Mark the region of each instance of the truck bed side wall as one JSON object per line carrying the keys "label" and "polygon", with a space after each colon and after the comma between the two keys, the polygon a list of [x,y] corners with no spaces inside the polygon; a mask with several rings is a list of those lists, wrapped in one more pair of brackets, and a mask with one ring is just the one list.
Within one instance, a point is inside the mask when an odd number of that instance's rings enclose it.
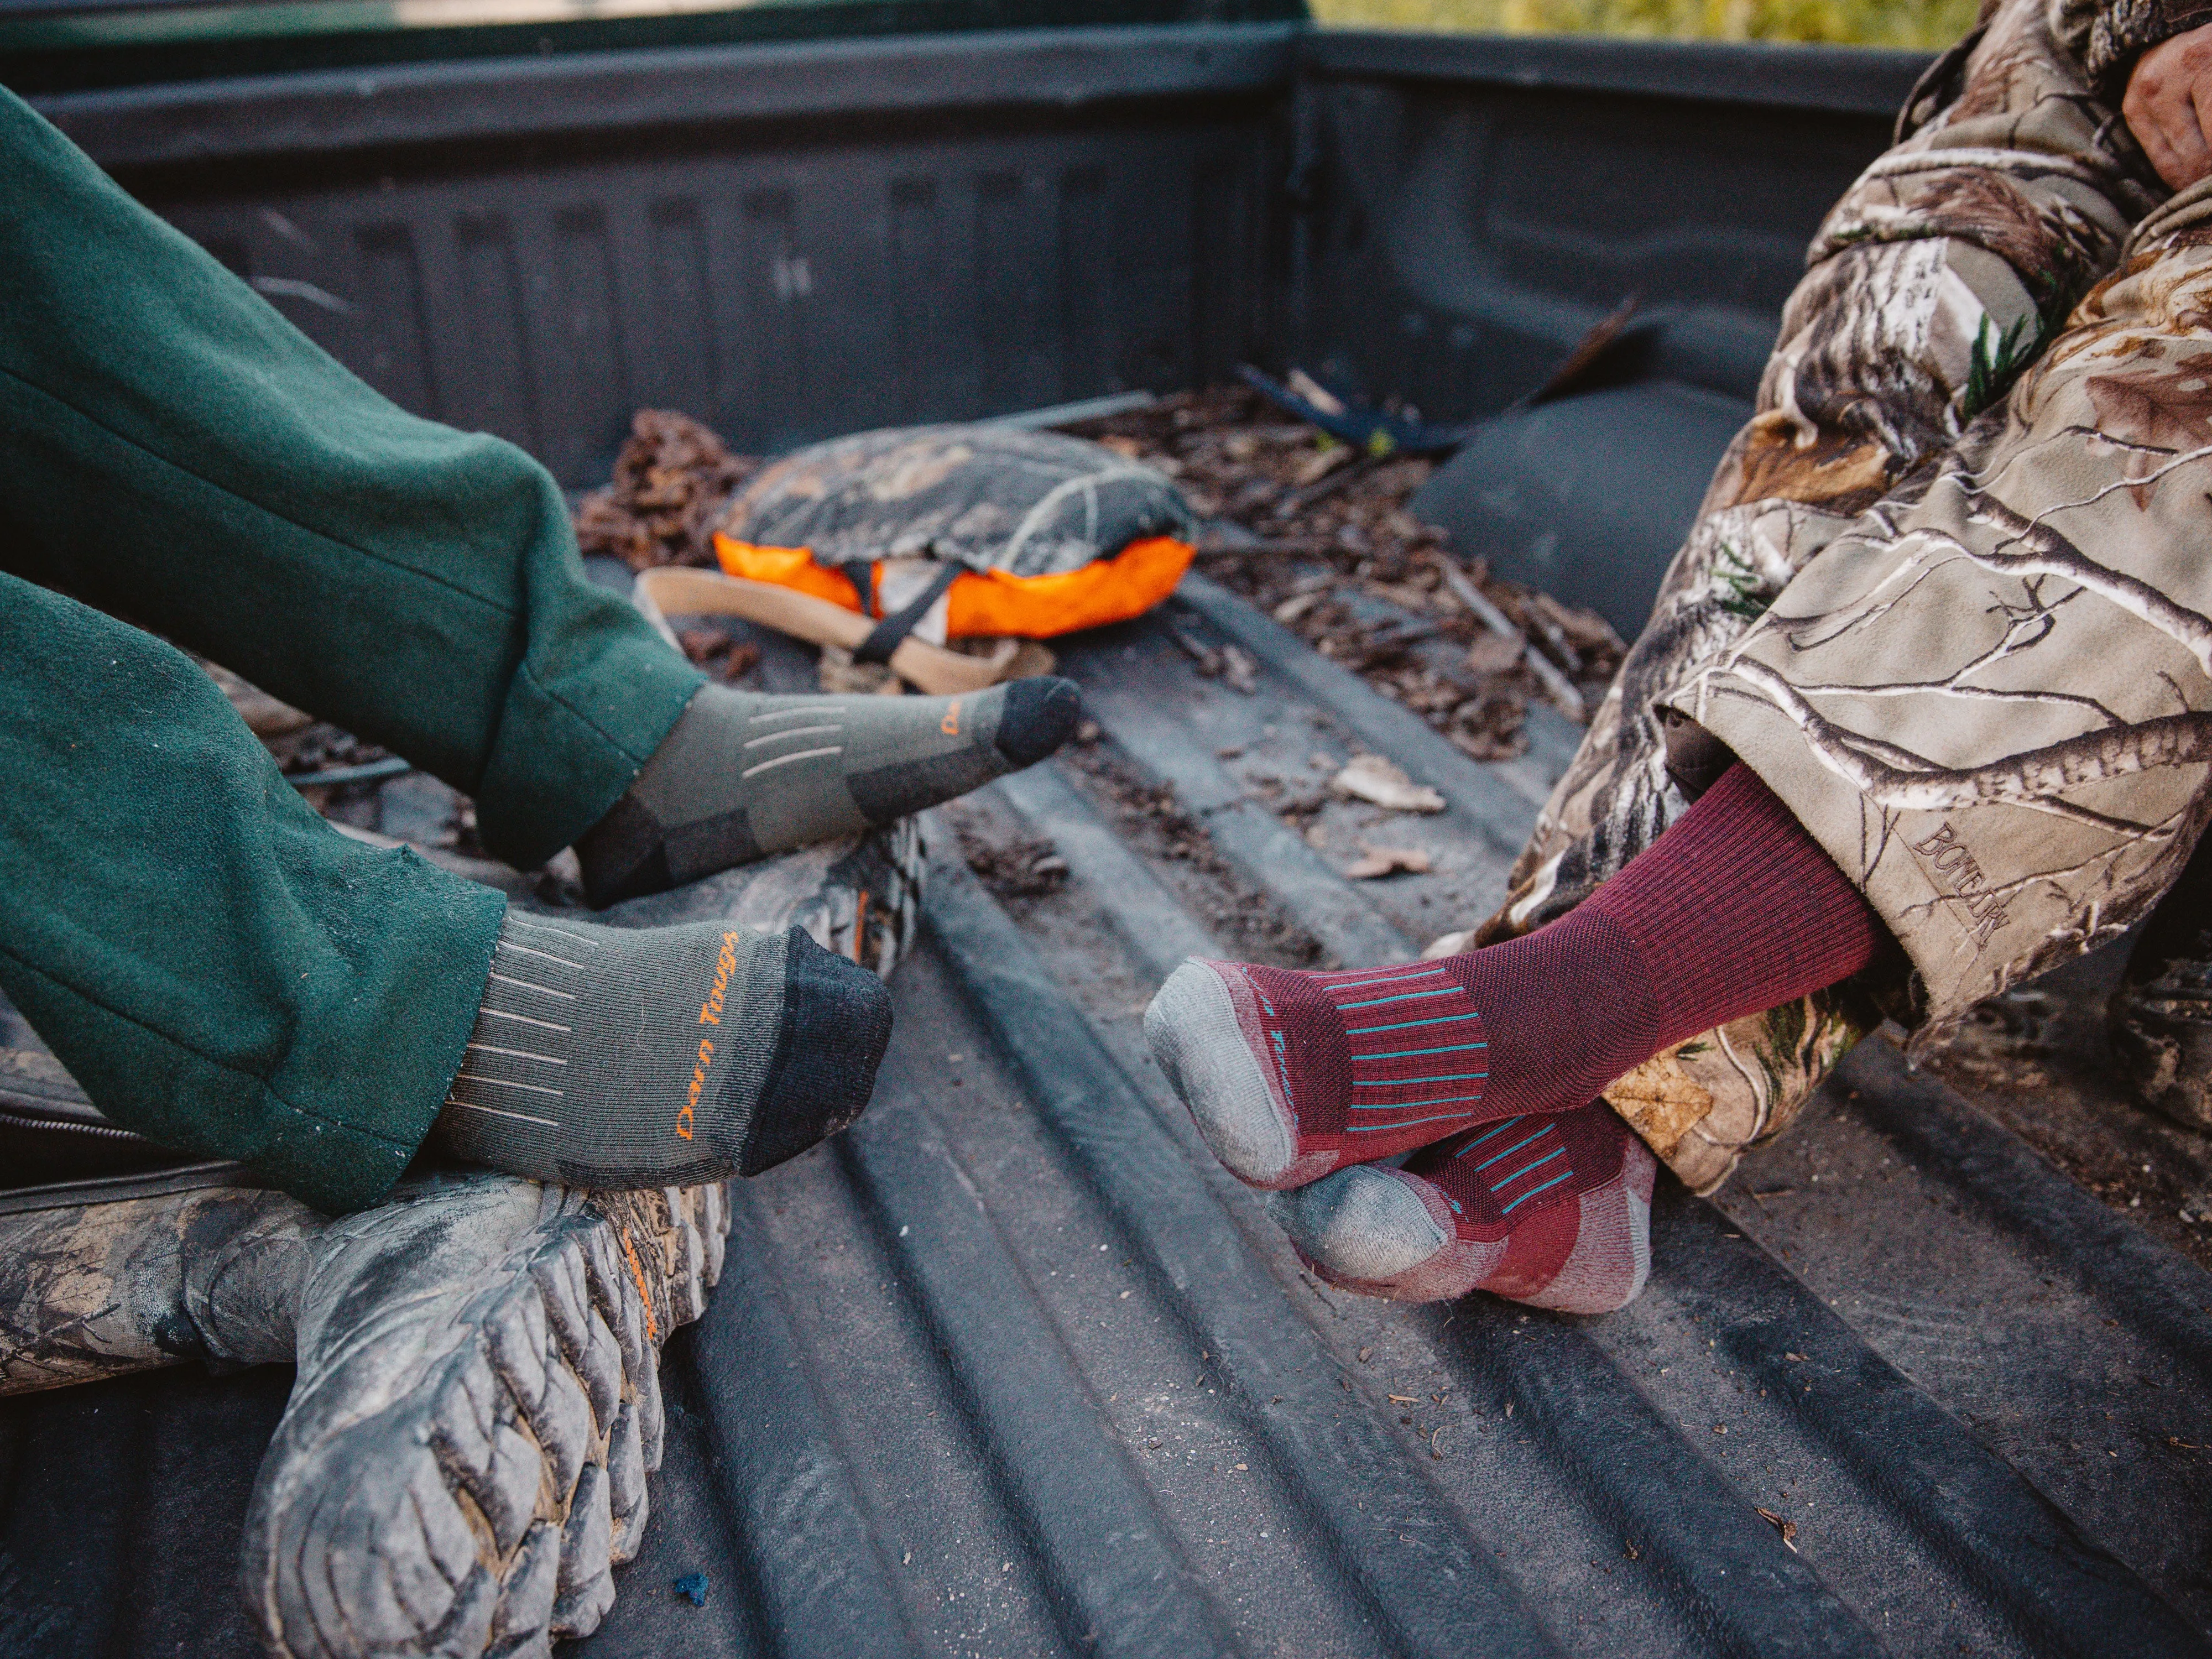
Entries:
{"label": "truck bed side wall", "polygon": [[660,404],[701,415],[742,449],[767,450],[870,424],[975,416],[1141,386],[1163,392],[1222,377],[1241,362],[1323,363],[1445,417],[1508,404],[1627,291],[1657,314],[1630,367],[1745,398],[1820,210],[1877,149],[1918,60],[1902,54],[1310,33],[1282,25],[1086,30],[501,60],[58,94],[40,106],[137,193],[215,252],[343,361],[405,406],[530,447],[572,488],[602,480],[632,409]]}

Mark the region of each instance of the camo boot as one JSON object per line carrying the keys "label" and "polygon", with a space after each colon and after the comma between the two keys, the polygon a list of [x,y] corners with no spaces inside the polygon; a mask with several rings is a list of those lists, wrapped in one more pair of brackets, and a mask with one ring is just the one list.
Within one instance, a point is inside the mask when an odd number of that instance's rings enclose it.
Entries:
{"label": "camo boot", "polygon": [[254,1487],[244,1547],[243,1587],[271,1655],[288,1659],[351,1659],[361,1655],[544,1654],[554,1638],[592,1632],[615,1599],[611,1569],[635,1555],[647,1515],[647,1476],[659,1467],[663,1440],[658,1352],[670,1331],[698,1317],[720,1270],[729,1215],[720,1186],[591,1195],[507,1177],[474,1175],[404,1191],[392,1204],[329,1224],[314,1243],[296,1301],[298,1380]]}

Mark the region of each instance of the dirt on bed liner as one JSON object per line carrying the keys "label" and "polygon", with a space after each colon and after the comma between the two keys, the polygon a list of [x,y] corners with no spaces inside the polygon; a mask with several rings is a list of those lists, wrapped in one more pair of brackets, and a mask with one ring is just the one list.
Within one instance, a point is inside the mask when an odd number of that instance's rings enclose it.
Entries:
{"label": "dirt on bed liner", "polygon": [[1361,453],[1285,415],[1249,388],[1234,385],[1173,395],[1145,408],[1066,428],[1169,473],[1208,528],[1200,544],[1200,568],[1305,639],[1322,655],[1360,674],[1379,692],[1419,714],[1475,760],[1510,759],[1526,748],[1521,728],[1529,698],[1547,695],[1517,643],[1486,625],[1454,590],[1454,575],[1473,585],[1527,638],[1588,708],[1594,708],[1619,666],[1625,646],[1603,618],[1490,574],[1482,559],[1455,553],[1445,532],[1415,520],[1406,505],[1433,470],[1427,459]]}
{"label": "dirt on bed liner", "polygon": [[2207,1268],[2212,1270],[2212,1139],[2136,1104],[2112,1054],[2106,1035],[2106,1008],[2126,958],[2130,938],[1979,1005],[1960,1032],[1928,1060],[1930,1069],[2034,1147],[2045,1158],[2093,1194]]}

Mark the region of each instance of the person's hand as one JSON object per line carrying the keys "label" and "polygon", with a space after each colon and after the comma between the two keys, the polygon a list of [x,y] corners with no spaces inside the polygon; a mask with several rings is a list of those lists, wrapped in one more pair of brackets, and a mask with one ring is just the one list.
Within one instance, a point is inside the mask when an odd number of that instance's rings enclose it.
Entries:
{"label": "person's hand", "polygon": [[2175,35],[2142,56],[2130,76],[2121,106],[2126,122],[2160,178],[2177,191],[2212,173],[2212,23]]}

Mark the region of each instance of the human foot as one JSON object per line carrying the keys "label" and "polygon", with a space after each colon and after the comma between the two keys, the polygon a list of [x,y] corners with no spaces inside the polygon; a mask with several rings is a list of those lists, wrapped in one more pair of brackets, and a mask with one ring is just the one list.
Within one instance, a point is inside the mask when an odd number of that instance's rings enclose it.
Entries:
{"label": "human foot", "polygon": [[1231,963],[1188,962],[1169,978],[1145,1018],[1152,1050],[1218,1157],[1240,1178],[1262,1188],[1291,1188],[1343,1167],[1425,1146],[1482,1121],[1574,1109],[1665,1048],[1736,1017],[1784,1006],[1868,967],[1882,945],[1882,927],[1849,880],[1753,773],[1737,763],[1644,854],[1568,915],[1530,933],[1470,953],[1389,968],[1316,974]]}
{"label": "human foot", "polygon": [[1443,1300],[1476,1290],[1558,1311],[1595,1314],[1623,1307],[1640,1291],[1648,1273],[1650,1210],[1657,1164],[1646,1147],[1602,1101],[1569,1113],[1505,1119],[1425,1149],[1401,1169],[1371,1165],[1352,1168],[1271,1200],[1269,1207],[1304,1259],[1326,1279],[1348,1290],[1406,1301]]}
{"label": "human foot", "polygon": [[478,1017],[436,1127],[455,1155],[508,1173],[599,1189],[678,1185],[760,1173],[845,1127],[865,1109],[891,1025],[889,992],[872,972],[819,946],[796,924],[777,936],[716,921],[659,928],[618,928],[510,910],[500,933]]}
{"label": "human foot", "polygon": [[887,824],[1045,758],[1073,733],[1081,712],[1080,693],[1072,681],[1038,676],[960,697],[757,695],[711,684],[702,687],[623,797],[575,845],[587,895],[595,907],[659,890],[784,850]]}
{"label": "human foot", "polygon": [[1632,941],[1611,939],[1586,919],[1573,933],[1588,945],[1578,963],[1553,929],[1460,957],[1374,969],[1316,973],[1194,959],[1170,977],[1147,1011],[1144,1026],[1153,1053],[1214,1154],[1239,1179],[1264,1188],[1293,1188],[1341,1169],[1420,1148],[1486,1121],[1572,1109],[1645,1059],[1655,1014],[1632,995],[1608,998],[1612,988],[1634,984]]}

